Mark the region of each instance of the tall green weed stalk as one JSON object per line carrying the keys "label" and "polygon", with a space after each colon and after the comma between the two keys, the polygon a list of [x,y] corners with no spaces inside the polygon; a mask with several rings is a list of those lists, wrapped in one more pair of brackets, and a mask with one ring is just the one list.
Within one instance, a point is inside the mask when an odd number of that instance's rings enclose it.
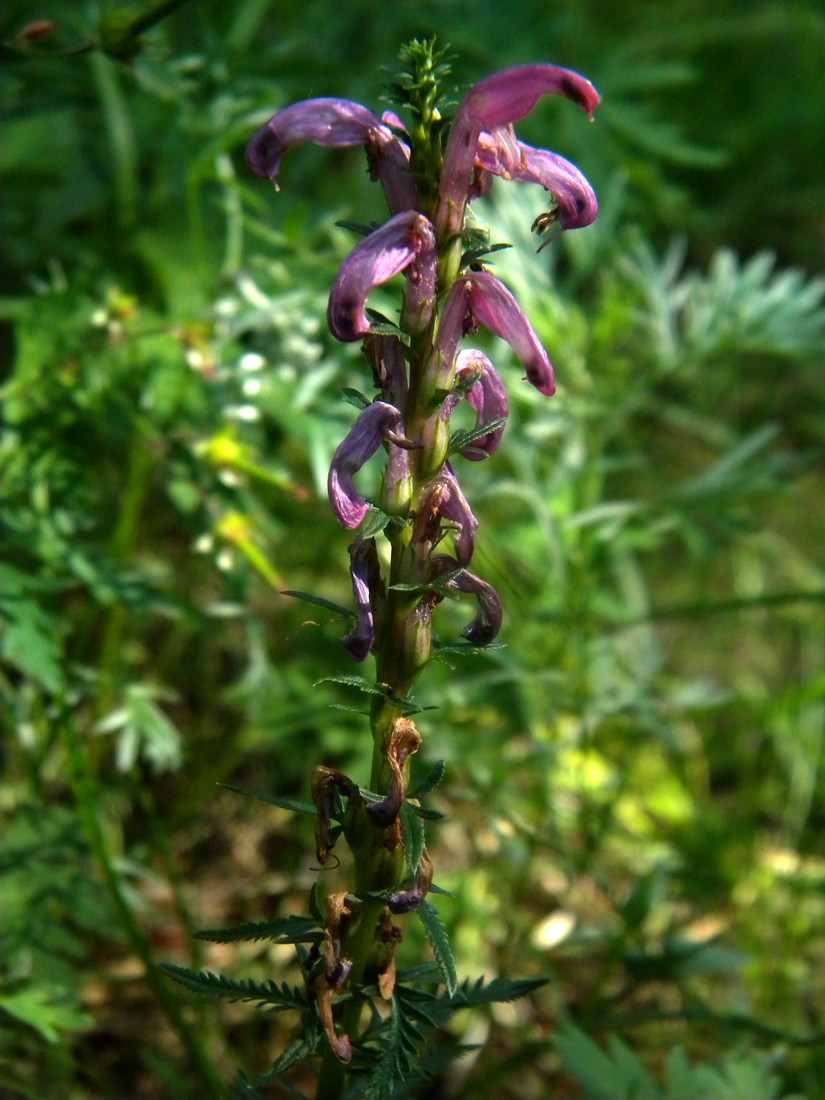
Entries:
{"label": "tall green weed stalk", "polygon": [[[536,979],[459,984],[447,934],[430,897],[437,893],[423,823],[440,815],[420,801],[443,777],[441,761],[417,786],[410,783],[410,761],[422,743],[417,704],[411,690],[428,663],[453,651],[473,651],[493,644],[502,623],[502,601],[491,584],[471,570],[478,525],[458,480],[461,462],[487,460],[499,447],[509,414],[506,389],[492,361],[480,351],[459,346],[482,326],[511,345],[531,385],[549,398],[555,390],[553,368],[543,345],[510,290],[489,270],[489,256],[500,248],[472,220],[469,203],[488,192],[493,176],[542,184],[551,198],[532,224],[537,233],[588,226],[598,212],[594,192],[576,167],[556,154],[519,141],[512,127],[546,94],[560,94],[592,116],[600,98],[590,83],[577,73],[542,63],[497,72],[468,90],[452,117],[443,87],[450,68],[432,42],[414,42],[402,51],[403,70],[390,86],[392,100],[408,117],[387,110],[381,117],[349,99],[325,98],[298,102],[277,113],[252,139],[246,155],[251,170],[277,183],[283,154],[296,143],[365,147],[371,176],[382,185],[391,216],[384,224],[349,224],[360,239],[341,266],[329,295],[328,322],[334,338],[361,343],[375,393],[345,392],[359,412],[353,427],[333,455],[328,484],[331,506],[342,526],[355,532],[349,551],[355,613],[336,607],[352,624],[342,643],[355,663],[375,659],[375,676],[346,675],[335,678],[368,698],[373,767],[365,785],[336,768],[319,763],[312,772],[312,805],[274,797],[267,801],[315,816],[317,863],[329,867],[344,842],[351,854],[348,886],[325,897],[316,883],[308,914],[201,934],[215,941],[261,940],[297,944],[303,977],[302,986],[245,983],[169,965],[167,972],[193,989],[302,1011],[303,1031],[257,1083],[239,1080],[245,1096],[309,1058],[320,1060],[317,1098],[389,1097],[437,1067],[423,1060],[423,1040],[461,1007],[515,999],[542,983]],[[442,646],[433,631],[434,613],[444,599],[473,599],[477,608],[459,643]],[[395,961],[403,931],[398,919],[410,914],[421,920],[436,962],[403,969]],[[397,323],[367,307],[373,288],[404,274],[403,303]],[[380,451],[386,459],[378,495],[370,500],[356,484],[356,474]],[[450,417],[465,400],[475,412],[475,426],[454,431]],[[318,597],[293,591],[292,595],[330,607]]]}

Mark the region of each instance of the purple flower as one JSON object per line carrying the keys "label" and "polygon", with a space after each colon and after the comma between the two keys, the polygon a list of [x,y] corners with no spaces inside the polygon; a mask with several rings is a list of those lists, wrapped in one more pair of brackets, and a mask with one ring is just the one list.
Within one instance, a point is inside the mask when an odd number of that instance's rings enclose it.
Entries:
{"label": "purple flower", "polygon": [[466,566],[472,558],[478,522],[461,490],[449,463],[445,463],[440,474],[433,480],[423,496],[417,513],[413,539],[435,543],[440,539],[443,529],[443,519],[455,526],[454,541],[456,556],[461,566]]}
{"label": "purple flower", "polygon": [[386,402],[376,401],[360,413],[353,426],[334,454],[328,478],[328,490],[332,508],[340,522],[347,528],[356,528],[370,508],[365,499],[357,493],[354,483],[354,475],[391,434],[403,439],[403,418],[398,409]]}
{"label": "purple flower", "polygon": [[558,207],[558,220],[563,229],[581,228],[592,223],[598,212],[597,196],[583,174],[569,161],[557,154],[544,149],[535,148],[517,140],[510,126],[491,133],[480,134],[476,157],[476,166],[486,172],[508,179],[539,184],[552,193]]}
{"label": "purple flower", "polygon": [[391,913],[398,915],[408,913],[418,908],[424,900],[432,885],[433,871],[432,862],[425,846],[422,851],[418,868],[409,889],[391,894],[387,899],[387,904]]}
{"label": "purple flower", "polygon": [[331,332],[339,340],[349,342],[359,339],[367,333],[370,323],[364,311],[367,296],[374,287],[407,268],[412,297],[417,300],[417,311],[422,312],[433,307],[435,296],[435,238],[431,223],[423,216],[412,209],[398,214],[358,243],[341,265],[330,294],[328,309],[328,321]]}
{"label": "purple flower", "polygon": [[[446,147],[440,185],[440,197],[437,223],[445,236],[456,236],[461,230],[465,206],[471,192],[478,194],[483,187],[474,175],[478,163],[479,145],[482,133],[487,136],[484,144],[499,143],[498,131],[508,130],[508,139],[515,143],[511,128],[513,124],[529,114],[542,96],[549,94],[563,95],[584,109],[591,117],[599,102],[599,96],[590,82],[575,72],[547,64],[534,64],[503,70],[479,82],[468,91],[458,109]],[[494,170],[482,162],[480,167],[489,171]]]}
{"label": "purple flower", "polygon": [[380,568],[375,541],[358,536],[350,546],[352,588],[356,607],[356,615],[353,629],[342,639],[344,646],[355,661],[361,662],[367,658],[373,647],[375,636],[374,605],[383,594],[384,588],[380,573]]}
{"label": "purple flower", "polygon": [[282,154],[293,145],[307,142],[323,146],[341,147],[361,145],[365,147],[373,176],[381,181],[392,213],[417,208],[417,190],[408,165],[409,151],[394,135],[389,127],[366,107],[349,100],[334,98],[316,98],[295,103],[274,115],[253,137],[247,146],[246,161],[252,171],[271,180],[276,186]]}
{"label": "purple flower", "polygon": [[[465,569],[460,569],[447,581],[447,587],[475,595],[478,602],[478,611],[476,616],[461,632],[474,645],[485,646],[494,640],[501,628],[503,617],[503,609],[501,600],[495,588],[487,582]],[[459,563],[449,555],[434,555],[431,562],[437,575],[455,570]]]}
{"label": "purple flower", "polygon": [[487,272],[474,272],[464,277],[473,316],[489,330],[509,343],[525,368],[529,382],[545,395],[552,396],[555,391],[555,385],[552,365],[544,348],[512,294],[496,277]]}
{"label": "purple flower", "polygon": [[546,351],[510,291],[494,276],[488,272],[470,272],[456,279],[443,307],[435,351],[436,361],[442,364],[453,364],[458,339],[479,323],[509,343],[525,368],[528,381],[545,395],[552,396],[555,391],[553,368]]}
{"label": "purple flower", "polygon": [[[476,411],[476,428],[508,416],[509,409],[507,395],[502,380],[489,358],[481,350],[469,349],[459,353],[456,362],[456,381],[460,382],[478,374],[477,380],[466,390],[466,399]],[[461,451],[462,456],[471,460],[478,461],[495,452],[500,443],[504,430],[503,424],[474,440],[470,447]]]}

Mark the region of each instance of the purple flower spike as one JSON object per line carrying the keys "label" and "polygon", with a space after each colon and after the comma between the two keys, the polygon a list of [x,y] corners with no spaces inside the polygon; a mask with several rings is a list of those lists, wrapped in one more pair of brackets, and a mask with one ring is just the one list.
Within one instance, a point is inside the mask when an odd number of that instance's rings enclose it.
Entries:
{"label": "purple flower spike", "polygon": [[570,162],[555,153],[516,141],[511,126],[494,132],[480,134],[476,158],[476,166],[486,172],[508,179],[538,183],[553,194],[558,207],[558,221],[563,229],[581,228],[592,223],[599,212],[595,193],[583,174]]}
{"label": "purple flower spike", "polygon": [[477,321],[510,344],[524,367],[530,383],[545,395],[552,396],[555,391],[553,368],[546,351],[510,291],[494,276],[487,272],[471,272],[457,282],[456,286],[465,285],[470,311]]}
{"label": "purple flower spike", "polygon": [[362,662],[367,658],[373,647],[375,635],[373,604],[375,599],[384,590],[380,575],[380,567],[374,539],[365,539],[358,536],[350,546],[352,587],[356,609],[356,614],[353,630],[341,640],[344,646],[355,661]]}
{"label": "purple flower spike", "polygon": [[276,186],[282,154],[295,144],[308,143],[333,147],[364,146],[374,175],[383,185],[391,211],[401,211],[417,207],[417,190],[408,165],[408,150],[379,118],[365,107],[353,101],[336,98],[316,98],[295,103],[274,115],[253,137],[247,146],[246,161],[252,171],[271,180]]}
{"label": "purple flower spike", "polygon": [[333,336],[342,341],[351,342],[365,335],[370,323],[364,311],[367,296],[372,288],[408,268],[411,283],[416,284],[416,297],[434,300],[435,238],[431,224],[426,217],[414,210],[408,210],[395,216],[356,245],[340,267],[330,295],[328,310],[328,323]]}
{"label": "purple flower spike", "polygon": [[563,95],[584,109],[591,118],[599,102],[598,94],[590,82],[575,72],[549,64],[535,64],[515,67],[498,72],[471,87],[459,106],[446,147],[440,187],[441,197],[438,221],[442,227],[453,233],[459,231],[465,204],[472,186],[478,143],[482,132],[491,133],[510,126],[531,112],[540,98],[548,94]]}
{"label": "purple flower spike", "polygon": [[351,529],[357,527],[369,509],[366,500],[358,494],[354,484],[354,475],[373,454],[377,451],[389,434],[401,435],[403,431],[403,418],[398,409],[387,403],[378,401],[370,405],[360,413],[352,428],[334,454],[328,478],[328,491],[332,508],[342,525]]}
{"label": "purple flower spike", "polygon": [[[476,427],[508,416],[509,409],[506,391],[499,375],[489,358],[479,350],[470,349],[460,352],[456,362],[456,380],[480,373],[478,380],[472,384],[466,393],[467,400],[477,413]],[[465,458],[478,461],[495,452],[499,446],[504,430],[504,424],[475,440],[470,447],[460,452]]]}

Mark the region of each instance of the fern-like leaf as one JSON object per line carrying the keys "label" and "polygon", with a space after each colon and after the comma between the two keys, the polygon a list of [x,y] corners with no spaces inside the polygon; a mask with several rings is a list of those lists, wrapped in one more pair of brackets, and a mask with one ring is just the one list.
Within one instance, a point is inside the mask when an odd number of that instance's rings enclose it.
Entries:
{"label": "fern-like leaf", "polygon": [[449,997],[449,1001],[455,1008],[476,1007],[498,1003],[507,1003],[524,997],[547,983],[548,979],[542,978],[509,980],[496,978],[485,984],[483,977],[476,980],[465,979]]}
{"label": "fern-like leaf", "polygon": [[314,815],[318,812],[313,804],[279,796],[266,794],[231,784],[221,784],[224,788],[290,811]]}
{"label": "fern-like leaf", "polygon": [[338,616],[345,619],[352,619],[355,613],[350,609],[336,603],[325,598],[301,591],[295,590],[281,590],[280,594],[301,600],[323,608],[333,612]]}
{"label": "fern-like leaf", "polygon": [[490,434],[505,424],[507,420],[505,416],[487,422],[473,429],[454,432],[451,436],[449,446],[449,454],[454,454],[465,450],[478,440]]}
{"label": "fern-like leaf", "polygon": [[422,782],[409,792],[409,796],[419,798],[426,794],[430,793],[433,789],[439,785],[443,778],[446,768],[446,764],[443,759],[439,759]]}
{"label": "fern-like leaf", "polygon": [[416,812],[416,808],[406,802],[401,805],[400,815],[405,856],[408,870],[411,875],[415,875],[418,869],[425,843],[425,834],[422,819]]}
{"label": "fern-like leaf", "polygon": [[319,1035],[316,1034],[309,1039],[304,1036],[295,1039],[282,1053],[269,1069],[256,1079],[255,1084],[256,1086],[268,1083],[283,1075],[292,1066],[312,1056],[317,1051]]}
{"label": "fern-like leaf", "polygon": [[258,922],[248,922],[241,925],[223,929],[202,930],[196,933],[196,938],[216,943],[247,942],[256,942],[267,939],[275,943],[284,944],[307,942],[318,942],[324,938],[323,930],[314,918],[298,916],[289,916],[268,921]]}
{"label": "fern-like leaf", "polygon": [[440,919],[438,912],[428,901],[424,900],[415,911],[424,926],[426,934],[431,944],[436,962],[448,991],[451,995],[457,989],[457,978],[455,962],[445,927]]}
{"label": "fern-like leaf", "polygon": [[391,1004],[391,1014],[388,1020],[382,1022],[377,1032],[380,1037],[380,1055],[371,1069],[360,1094],[364,1100],[389,1100],[398,1085],[407,1078],[417,1060],[416,1054],[426,1035],[418,1022],[407,1010],[408,1006],[401,997],[393,996]]}
{"label": "fern-like leaf", "polygon": [[255,1000],[259,1007],[266,1005],[270,1011],[280,1011],[290,1009],[305,1010],[308,1006],[308,1000],[303,990],[283,984],[279,985],[273,981],[258,983],[250,980],[244,981],[236,981],[208,971],[196,971],[174,964],[162,963],[159,968],[170,977],[194,992],[211,996],[224,997],[231,1000],[250,1002]]}

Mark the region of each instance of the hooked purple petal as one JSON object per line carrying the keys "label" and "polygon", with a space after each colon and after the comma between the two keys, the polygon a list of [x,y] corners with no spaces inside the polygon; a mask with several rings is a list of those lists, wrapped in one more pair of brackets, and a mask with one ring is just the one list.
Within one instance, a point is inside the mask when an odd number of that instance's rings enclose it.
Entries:
{"label": "hooked purple petal", "polygon": [[435,483],[439,491],[439,514],[456,525],[457,529],[454,535],[454,541],[456,556],[461,566],[466,566],[472,558],[478,524],[461,489],[449,463],[445,463],[441,473]]}
{"label": "hooked purple petal", "polygon": [[[509,408],[505,387],[493,364],[483,352],[471,348],[459,354],[456,361],[456,380],[476,374],[480,375],[466,392],[466,398],[477,414],[476,427],[508,416]],[[499,446],[505,426],[501,425],[488,433],[474,440],[471,446],[461,452],[464,458],[477,461],[495,452]]]}
{"label": "hooked purple petal", "polygon": [[546,351],[540,342],[535,332],[510,291],[494,276],[487,272],[470,272],[457,281],[455,285],[465,285],[470,310],[477,321],[510,344],[524,367],[530,383],[542,393],[551,396],[555,391],[553,368]]}
{"label": "hooked purple petal", "polygon": [[334,454],[328,478],[328,491],[332,508],[340,522],[347,528],[356,528],[370,508],[366,500],[358,494],[354,484],[354,475],[361,467],[379,448],[389,433],[400,435],[403,431],[403,419],[398,409],[387,403],[378,401],[370,405],[360,413],[353,426]]}
{"label": "hooked purple petal", "polygon": [[251,139],[246,150],[246,161],[252,171],[277,183],[281,156],[289,148],[296,144],[305,143],[337,147],[364,145],[370,140],[371,133],[379,131],[383,126],[380,119],[365,107],[353,101],[337,98],[317,98],[297,102],[276,113]]}
{"label": "hooked purple petal", "polygon": [[337,98],[315,98],[293,104],[276,113],[253,137],[247,146],[246,159],[251,171],[268,178],[276,185],[283,153],[294,145],[307,142],[323,146],[341,147],[361,145],[365,147],[373,174],[383,185],[391,211],[395,212],[417,207],[417,190],[408,165],[408,150],[394,135],[389,127],[370,110],[354,101]]}
{"label": "hooked purple petal", "polygon": [[591,118],[600,101],[600,97],[590,81],[574,71],[550,64],[542,63],[517,66],[499,71],[482,80],[470,88],[459,107],[456,119],[465,118],[478,124],[481,129],[491,130],[517,122],[531,112],[540,98],[549,94],[562,95],[581,107]]}
{"label": "hooked purple petal", "polygon": [[495,639],[502,627],[503,611],[501,600],[496,590],[492,585],[465,569],[450,584],[458,590],[475,595],[478,602],[478,612],[472,621],[461,632],[472,644],[482,646],[487,645]]}
{"label": "hooked purple petal", "polygon": [[481,132],[498,130],[518,121],[530,113],[540,98],[548,94],[563,95],[584,109],[591,118],[599,102],[599,95],[588,80],[573,71],[547,64],[537,64],[513,67],[496,73],[474,85],[467,93],[459,106],[446,146],[440,186],[441,200],[438,220],[441,228],[453,233],[458,231],[472,181],[477,148]]}
{"label": "hooked purple petal", "polygon": [[[364,311],[367,297],[371,289],[409,267],[411,283],[433,283],[431,299],[434,293],[434,274],[435,236],[431,225],[426,217],[412,209],[398,214],[359,242],[342,263],[333,285],[328,304],[328,321],[331,332],[338,339],[346,342],[355,341],[367,333],[370,323]],[[415,264],[421,256],[421,265]]]}
{"label": "hooked purple petal", "polygon": [[391,894],[387,899],[387,905],[391,913],[398,915],[408,913],[419,907],[424,900],[432,885],[433,871],[432,862],[425,846],[421,853],[419,865],[409,889]]}
{"label": "hooked purple petal", "polygon": [[360,662],[366,659],[372,649],[375,636],[375,627],[373,603],[383,589],[375,540],[359,537],[354,540],[349,549],[351,560],[351,579],[356,612],[353,628],[342,640],[344,646],[354,660]]}
{"label": "hooked purple petal", "polygon": [[[478,612],[474,619],[461,632],[472,644],[481,646],[488,645],[498,634],[502,625],[503,611],[501,600],[495,588],[487,582],[465,569],[461,569],[447,582],[447,587],[476,596],[478,603]],[[439,575],[456,569],[458,562],[449,555],[434,555],[431,563]]]}
{"label": "hooked purple petal", "polygon": [[592,187],[577,167],[560,155],[516,140],[511,127],[480,134],[476,158],[477,168],[507,179],[538,183],[553,194],[558,207],[558,220],[563,229],[581,228],[592,223],[598,212],[598,203]]}

